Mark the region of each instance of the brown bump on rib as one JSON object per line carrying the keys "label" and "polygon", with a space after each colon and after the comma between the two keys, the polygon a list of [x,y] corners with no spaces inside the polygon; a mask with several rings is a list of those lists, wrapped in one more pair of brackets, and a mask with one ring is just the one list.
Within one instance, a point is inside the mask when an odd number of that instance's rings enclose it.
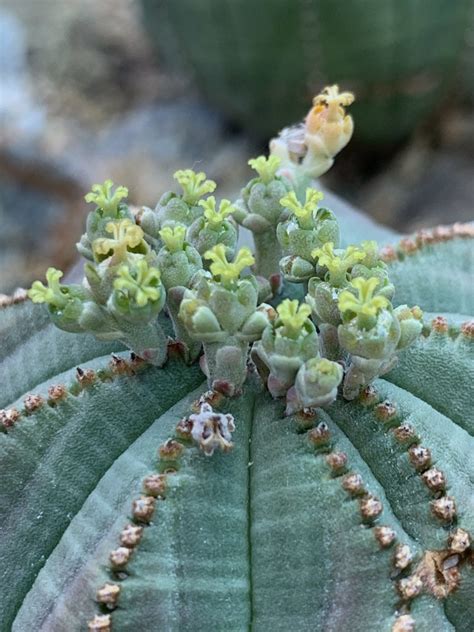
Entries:
{"label": "brown bump on rib", "polygon": [[111,626],[111,619],[110,615],[96,615],[92,620],[88,622],[88,628],[89,632],[111,632],[112,627]]}
{"label": "brown bump on rib", "polygon": [[164,498],[166,489],[166,477],[162,474],[152,474],[143,479],[143,489],[144,493],[156,498],[159,497]]}
{"label": "brown bump on rib", "polygon": [[21,288],[17,288],[12,295],[0,294],[0,308],[5,307],[11,306],[11,305],[23,302],[28,298],[27,290]]}
{"label": "brown bump on rib", "polygon": [[450,240],[454,235],[454,231],[452,226],[440,225],[433,229],[433,232],[435,239],[437,242]]}
{"label": "brown bump on rib", "polygon": [[364,389],[360,392],[359,399],[360,403],[364,406],[370,406],[375,404],[379,401],[379,397],[377,389],[373,385],[369,385]]}
{"label": "brown bump on rib", "polygon": [[444,490],[446,486],[446,480],[444,474],[438,468],[432,467],[424,472],[422,475],[422,479],[429,489],[434,492],[438,492]]}
{"label": "brown bump on rib", "polygon": [[15,408],[9,409],[0,409],[0,424],[6,429],[10,428],[19,420],[20,416],[20,412]]}
{"label": "brown bump on rib", "polygon": [[413,427],[409,424],[405,422],[398,426],[393,429],[392,431],[397,441],[402,444],[408,444],[412,442],[417,440],[417,436],[415,431]]}
{"label": "brown bump on rib", "polygon": [[395,622],[392,628],[391,632],[415,632],[415,622],[412,616],[408,614],[405,614],[398,617]]}
{"label": "brown bump on rib", "polygon": [[410,463],[414,466],[416,470],[421,472],[427,469],[431,466],[431,453],[429,449],[418,445],[411,447],[408,452]]}
{"label": "brown bump on rib", "polygon": [[415,240],[418,246],[423,246],[435,242],[435,237],[433,231],[428,229],[422,229],[415,234]]}
{"label": "brown bump on rib", "polygon": [[386,401],[382,402],[375,407],[375,414],[380,421],[387,422],[392,420],[396,417],[397,411],[396,405],[388,400],[384,400]]}
{"label": "brown bump on rib", "polygon": [[176,427],[176,433],[178,437],[184,440],[192,440],[192,422],[188,418],[184,417],[178,423]]}
{"label": "brown bump on rib", "polygon": [[396,568],[402,570],[408,567],[411,563],[413,559],[413,555],[411,551],[409,546],[405,544],[398,544],[395,550],[394,557],[394,564]]}
{"label": "brown bump on rib", "polygon": [[132,351],[130,354],[130,366],[132,370],[133,371],[142,368],[147,364],[145,360],[136,354]]}
{"label": "brown bump on rib", "polygon": [[399,592],[401,596],[404,600],[410,600],[414,598],[420,594],[423,588],[423,583],[419,576],[418,577],[416,574],[409,577],[401,579],[398,583],[397,587]]}
{"label": "brown bump on rib", "polygon": [[92,384],[96,379],[96,374],[94,370],[89,368],[83,369],[80,367],[76,367],[76,378],[78,382],[82,387],[86,387]]}
{"label": "brown bump on rib", "polygon": [[131,554],[131,549],[127,547],[119,547],[110,553],[109,558],[110,563],[113,569],[123,569],[129,561]]}
{"label": "brown bump on rib", "polygon": [[58,385],[53,385],[48,388],[48,398],[49,403],[56,403],[66,398],[67,394],[67,388],[61,384],[56,384]]}
{"label": "brown bump on rib", "polygon": [[347,462],[347,455],[343,452],[332,452],[326,456],[326,462],[330,467],[333,475],[339,476],[345,471]]}
{"label": "brown bump on rib", "polygon": [[341,484],[342,484],[343,489],[352,495],[359,495],[365,493],[362,477],[357,473],[350,473],[344,477]]}
{"label": "brown bump on rib", "polygon": [[295,418],[296,423],[301,430],[306,430],[313,427],[315,420],[317,415],[315,410],[311,408],[304,408],[296,413]]}
{"label": "brown bump on rib", "polygon": [[116,608],[117,602],[120,592],[120,586],[116,584],[111,584],[107,583],[101,588],[97,590],[96,597],[96,601],[105,605],[109,608]]}
{"label": "brown bump on rib", "polygon": [[407,238],[403,239],[399,242],[399,244],[400,250],[404,253],[409,255],[415,253],[418,249],[416,242],[412,239]]}
{"label": "brown bump on rib", "polygon": [[474,237],[474,224],[470,223],[455,222],[452,227],[452,232],[454,236],[463,237]]}
{"label": "brown bump on rib", "polygon": [[468,532],[461,528],[457,528],[456,530],[451,533],[448,542],[449,548],[453,551],[457,553],[463,553],[470,547],[471,543],[470,537]]}
{"label": "brown bump on rib", "polygon": [[149,523],[153,515],[155,507],[156,500],[151,496],[141,496],[140,498],[136,499],[132,502],[132,514],[134,519],[140,522]]}
{"label": "brown bump on rib", "polygon": [[394,542],[396,538],[396,534],[394,530],[389,527],[385,526],[378,526],[374,528],[374,533],[375,537],[381,548],[387,548],[391,546]]}
{"label": "brown bump on rib", "polygon": [[194,402],[191,407],[193,412],[199,413],[201,409],[201,405],[205,403],[209,404],[213,408],[217,408],[224,398],[223,394],[215,390],[211,389],[202,394],[199,399]]}
{"label": "brown bump on rib", "polygon": [[467,338],[472,339],[474,338],[474,320],[470,320],[465,322],[461,324],[460,331],[461,329],[461,334]]}
{"label": "brown bump on rib", "polygon": [[459,565],[461,561],[461,555],[444,550],[442,551],[426,551],[421,561],[416,570],[416,574],[422,579],[425,589],[439,599],[445,599],[450,593],[458,588],[460,581]]}
{"label": "brown bump on rib", "polygon": [[158,455],[161,460],[166,461],[172,461],[176,460],[180,458],[184,449],[182,445],[178,442],[170,438],[158,448]]}
{"label": "brown bump on rib", "polygon": [[391,245],[387,245],[387,246],[382,247],[379,252],[379,255],[382,260],[387,263],[392,262],[397,260],[397,254],[395,249]]}
{"label": "brown bump on rib", "polygon": [[431,502],[431,509],[433,514],[438,518],[444,521],[451,521],[455,518],[456,514],[456,507],[454,498],[448,496],[444,496]]}
{"label": "brown bump on rib", "polygon": [[44,400],[42,396],[35,394],[30,394],[25,397],[24,402],[25,411],[30,414],[37,410],[44,404]]}
{"label": "brown bump on rib", "polygon": [[120,543],[123,547],[132,548],[136,546],[140,541],[142,537],[143,533],[143,527],[130,524],[124,528],[120,534]]}
{"label": "brown bump on rib", "polygon": [[448,322],[446,318],[441,316],[437,316],[432,320],[431,324],[432,330],[436,332],[437,333],[447,333],[448,331]]}
{"label": "brown bump on rib", "polygon": [[111,359],[109,363],[109,366],[113,373],[119,375],[130,374],[130,368],[128,364],[125,359],[115,354],[111,354]]}
{"label": "brown bump on rib", "polygon": [[374,520],[382,513],[383,509],[383,505],[379,499],[369,494],[368,494],[360,500],[360,512],[364,520],[370,521]]}
{"label": "brown bump on rib", "polygon": [[328,425],[324,422],[320,422],[316,427],[310,430],[307,434],[308,439],[315,447],[319,447],[324,446],[328,444],[330,440],[330,431]]}

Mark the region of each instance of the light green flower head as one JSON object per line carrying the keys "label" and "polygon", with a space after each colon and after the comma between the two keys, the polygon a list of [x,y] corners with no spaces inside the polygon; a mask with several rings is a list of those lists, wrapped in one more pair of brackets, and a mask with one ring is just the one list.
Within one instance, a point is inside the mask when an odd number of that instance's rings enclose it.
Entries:
{"label": "light green flower head", "polygon": [[63,276],[63,272],[57,269],[50,267],[46,273],[47,287],[40,281],[34,281],[31,288],[28,292],[28,297],[35,303],[46,304],[51,317],[55,324],[62,329],[72,332],[82,332],[82,326],[78,323],[85,304],[89,297],[87,290],[80,285],[61,285],[60,280]]}
{"label": "light green flower head", "polygon": [[340,293],[338,304],[344,322],[357,318],[359,326],[363,329],[369,329],[376,324],[376,318],[379,313],[390,305],[390,301],[385,297],[374,293],[379,283],[379,279],[372,277],[369,279],[357,278],[350,282],[351,288],[355,289],[356,293],[350,290],[345,290]]}
{"label": "light green flower head", "polygon": [[179,183],[183,190],[182,198],[184,202],[192,206],[196,205],[199,199],[205,195],[214,191],[216,187],[216,183],[212,180],[207,180],[205,172],[199,172],[197,173],[190,169],[179,170],[174,173],[173,178]]}
{"label": "light green flower head", "polygon": [[88,203],[94,203],[98,209],[102,211],[103,216],[116,217],[121,200],[127,198],[128,194],[128,188],[119,185],[115,190],[112,189],[115,184],[109,179],[102,184],[93,184],[91,192],[85,195],[85,201]]}
{"label": "light green flower head", "polygon": [[128,253],[147,254],[148,248],[143,239],[144,235],[143,230],[130,219],[124,219],[122,220],[108,222],[105,228],[106,232],[112,236],[108,238],[103,237],[95,239],[92,244],[92,248],[96,261],[100,262],[110,257],[114,256],[116,261],[122,261],[126,259]]}
{"label": "light green flower head", "polygon": [[271,155],[267,158],[262,155],[248,161],[249,166],[257,172],[258,178],[263,184],[268,185],[271,181],[275,179],[276,173],[281,163],[280,158],[274,155]]}
{"label": "light green flower head", "polygon": [[132,262],[119,266],[113,284],[114,291],[109,302],[110,309],[118,318],[122,317],[136,321],[146,321],[155,319],[165,302],[165,291],[161,281],[160,271],[155,267],[149,265],[145,258],[140,258]]}

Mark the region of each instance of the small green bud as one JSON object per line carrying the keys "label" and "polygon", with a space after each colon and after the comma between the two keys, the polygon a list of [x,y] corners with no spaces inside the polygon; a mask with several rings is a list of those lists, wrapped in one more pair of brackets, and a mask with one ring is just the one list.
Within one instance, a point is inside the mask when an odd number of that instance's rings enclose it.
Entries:
{"label": "small green bud", "polygon": [[419,336],[423,328],[423,311],[417,306],[410,308],[406,305],[401,305],[394,309],[394,314],[399,321],[401,334],[397,349],[402,349],[412,344]]}
{"label": "small green bud", "polygon": [[342,380],[343,374],[343,370],[340,364],[326,359],[312,358],[300,367],[296,377],[295,386],[288,392],[287,399],[287,414],[291,414],[305,408],[311,408],[324,407],[330,404],[336,399],[338,387]]}
{"label": "small green bud", "polygon": [[85,195],[85,201],[88,203],[94,203],[102,211],[104,216],[116,217],[120,201],[128,196],[128,188],[119,185],[114,191],[112,190],[113,184],[112,180],[106,180],[102,185],[98,184],[93,184],[91,192]]}

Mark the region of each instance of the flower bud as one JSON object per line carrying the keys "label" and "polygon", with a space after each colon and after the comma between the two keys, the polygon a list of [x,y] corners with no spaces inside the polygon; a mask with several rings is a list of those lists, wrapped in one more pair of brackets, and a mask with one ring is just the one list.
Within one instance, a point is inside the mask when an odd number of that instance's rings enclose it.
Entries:
{"label": "flower bud", "polygon": [[394,309],[394,314],[399,321],[401,334],[397,348],[400,349],[404,348],[412,344],[419,336],[423,328],[423,311],[417,306],[410,308],[406,305],[401,305]]}
{"label": "flower bud", "polygon": [[287,399],[287,414],[291,414],[304,408],[310,407],[314,408],[327,406],[333,402],[337,396],[337,390],[343,376],[343,369],[338,363],[330,361],[326,359],[313,358],[305,363],[299,370],[296,377],[295,386],[288,392]]}

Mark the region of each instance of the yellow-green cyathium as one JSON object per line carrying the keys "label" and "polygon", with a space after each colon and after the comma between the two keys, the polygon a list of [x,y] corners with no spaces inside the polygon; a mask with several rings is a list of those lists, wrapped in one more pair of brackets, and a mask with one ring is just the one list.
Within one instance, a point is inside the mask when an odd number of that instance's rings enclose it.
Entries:
{"label": "yellow-green cyathium", "polygon": [[210,386],[231,395],[240,391],[246,376],[249,344],[259,338],[274,312],[271,307],[263,303],[258,306],[258,283],[253,275],[242,276],[243,270],[254,263],[254,258],[248,248],[240,248],[233,261],[227,261],[225,245],[219,244],[204,254],[204,258],[210,261],[210,273],[199,278],[195,287],[185,292],[178,314],[192,338],[203,343],[205,355],[201,365],[208,378]]}

